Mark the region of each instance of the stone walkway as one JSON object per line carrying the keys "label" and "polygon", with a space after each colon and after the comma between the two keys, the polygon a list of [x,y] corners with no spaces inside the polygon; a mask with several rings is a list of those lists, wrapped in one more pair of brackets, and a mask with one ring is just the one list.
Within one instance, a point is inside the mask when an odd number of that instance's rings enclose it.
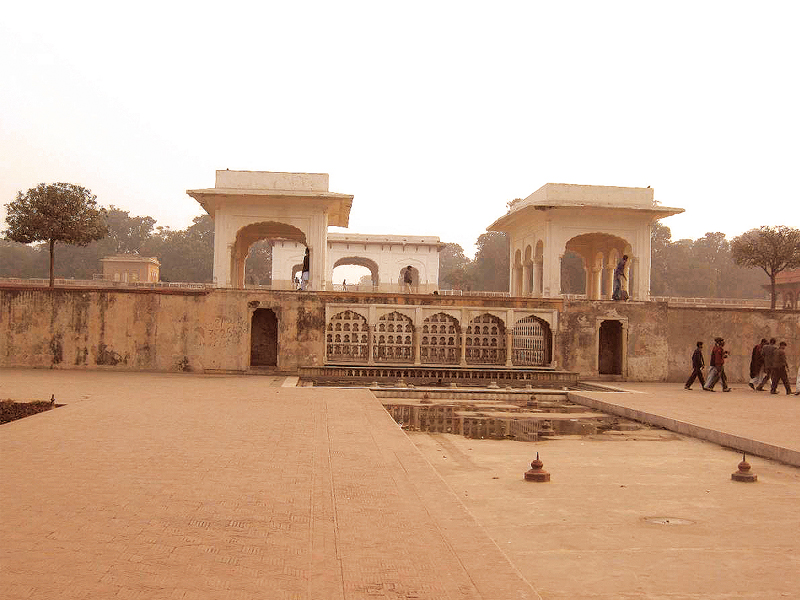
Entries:
{"label": "stone walkway", "polygon": [[795,466],[800,466],[800,396],[787,395],[781,386],[779,394],[771,395],[769,391],[755,392],[742,383],[733,385],[733,392],[717,393],[703,392],[697,383],[692,391],[685,391],[682,384],[620,382],[612,386],[632,393],[621,394],[612,392],[582,392],[570,393],[571,400],[602,411],[653,424],[679,433],[706,440],[752,454],[780,461]]}
{"label": "stone walkway", "polygon": [[0,595],[4,600],[144,598],[151,599],[406,599],[540,598],[368,391],[281,387],[283,378],[170,374],[4,369],[0,371],[0,398],[49,399],[51,394],[66,406],[0,427]]}

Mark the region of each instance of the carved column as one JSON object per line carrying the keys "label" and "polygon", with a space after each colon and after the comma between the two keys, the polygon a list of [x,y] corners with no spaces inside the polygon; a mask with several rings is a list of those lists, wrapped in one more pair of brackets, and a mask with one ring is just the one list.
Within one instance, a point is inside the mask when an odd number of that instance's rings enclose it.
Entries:
{"label": "carved column", "polygon": [[610,265],[605,269],[606,273],[606,287],[608,291],[607,298],[611,299],[613,292],[613,280],[615,265]]}
{"label": "carved column", "polygon": [[601,278],[602,276],[602,267],[594,267],[592,270],[592,291],[591,296],[586,295],[591,299],[598,300],[601,298],[602,282]]}

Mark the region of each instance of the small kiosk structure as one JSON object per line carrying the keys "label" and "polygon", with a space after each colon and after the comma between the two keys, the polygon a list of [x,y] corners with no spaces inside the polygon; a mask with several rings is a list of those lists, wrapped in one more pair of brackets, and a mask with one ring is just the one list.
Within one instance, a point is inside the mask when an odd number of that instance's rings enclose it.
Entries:
{"label": "small kiosk structure", "polygon": [[681,213],[683,209],[662,206],[654,199],[654,189],[548,183],[524,199],[512,204],[508,213],[489,226],[487,230],[503,232],[508,236],[510,244],[510,292],[512,296],[556,297],[561,295],[561,262],[566,252],[571,251],[581,256],[584,263],[587,299],[595,300],[611,298],[614,270],[623,255],[629,255],[623,287],[632,300],[649,300],[650,272],[650,241],[652,223],[661,218]]}
{"label": "small kiosk structure", "polygon": [[159,281],[160,273],[160,263],[156,257],[147,257],[136,254],[118,254],[100,259],[102,267],[102,279],[115,282],[132,283],[138,282],[155,283]]}
{"label": "small kiosk structure", "polygon": [[214,220],[215,232],[213,278],[216,286],[224,288],[244,288],[245,263],[251,244],[263,239],[281,239],[298,242],[310,249],[310,290],[324,290],[328,248],[327,243],[327,226],[347,227],[353,196],[328,191],[329,175],[322,173],[291,173],[217,170],[214,188],[187,190],[187,194],[194,198]]}

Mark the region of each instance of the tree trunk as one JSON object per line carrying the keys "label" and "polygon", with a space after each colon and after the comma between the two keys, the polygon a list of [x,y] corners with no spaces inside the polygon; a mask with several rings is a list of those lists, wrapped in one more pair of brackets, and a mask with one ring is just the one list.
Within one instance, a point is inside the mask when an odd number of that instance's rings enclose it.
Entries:
{"label": "tree trunk", "polygon": [[49,242],[50,258],[49,286],[54,288],[54,246],[55,240],[51,238]]}
{"label": "tree trunk", "polygon": [[777,295],[776,291],[775,274],[770,272],[771,292],[771,309],[775,309],[776,307]]}

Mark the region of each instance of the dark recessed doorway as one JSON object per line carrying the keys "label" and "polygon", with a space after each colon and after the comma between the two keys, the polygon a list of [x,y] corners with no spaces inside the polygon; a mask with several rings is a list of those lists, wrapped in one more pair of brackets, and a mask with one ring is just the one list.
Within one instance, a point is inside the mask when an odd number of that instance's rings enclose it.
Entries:
{"label": "dark recessed doorway", "polygon": [[275,313],[271,309],[259,308],[253,312],[251,323],[251,348],[250,367],[277,366],[278,347],[277,320]]}
{"label": "dark recessed doorway", "polygon": [[601,323],[599,334],[599,375],[622,375],[622,354],[623,330],[622,323],[617,320],[606,320]]}

